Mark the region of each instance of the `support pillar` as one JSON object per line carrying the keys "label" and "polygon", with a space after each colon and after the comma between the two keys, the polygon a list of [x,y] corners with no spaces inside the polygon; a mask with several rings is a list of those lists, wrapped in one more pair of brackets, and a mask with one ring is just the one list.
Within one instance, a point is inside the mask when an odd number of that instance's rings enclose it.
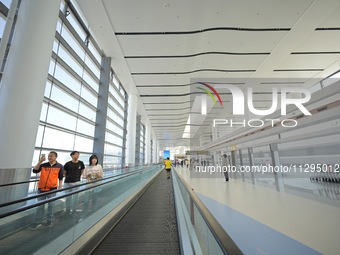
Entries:
{"label": "support pillar", "polygon": [[[236,145],[235,148],[232,148],[231,153],[231,165],[237,168],[238,168],[237,159],[237,154]],[[235,178],[238,178],[238,174],[237,172],[233,174]]]}
{"label": "support pillar", "polygon": [[270,149],[272,164],[274,166],[280,166],[280,159],[278,149],[278,145],[276,144],[270,144],[269,147],[270,145]]}
{"label": "support pillar", "polygon": [[[251,146],[249,149],[248,147],[248,153],[249,163],[250,169],[253,165],[254,166],[253,148]],[[254,171],[251,171],[251,175],[252,183],[255,184],[255,175]]]}
{"label": "support pillar", "polygon": [[239,149],[239,154],[240,162],[240,166],[243,166],[243,158],[242,151],[243,150]]}
{"label": "support pillar", "polygon": [[110,78],[110,74],[111,58],[102,58],[102,68],[101,72],[100,77],[101,86],[99,86],[99,99],[97,105],[98,111],[96,115],[95,138],[93,146],[93,152],[98,156],[98,162],[104,163],[104,159],[105,137],[106,132],[107,114],[107,108],[109,92]]}
{"label": "support pillar", "polygon": [[146,135],[145,141],[146,145],[144,146],[146,146],[145,157],[145,164],[151,164],[151,127],[149,123],[147,126],[146,124],[146,132],[145,137]]}
{"label": "support pillar", "polygon": [[[58,17],[60,0],[54,1],[37,0],[33,1],[22,1],[19,12],[8,57],[5,65],[0,87],[0,114],[1,118],[0,133],[0,183],[10,183],[28,180],[31,174],[31,167],[39,121],[44,95],[46,81]],[[2,195],[0,201],[26,196],[28,187],[21,187]]]}
{"label": "support pillar", "polygon": [[[270,144],[270,149],[272,164],[274,167],[276,166],[280,167],[280,163],[281,164],[279,155],[278,146],[277,144]],[[278,191],[284,191],[284,185],[282,175],[282,173],[278,174],[278,173],[274,171],[274,179],[277,192]]]}
{"label": "support pillar", "polygon": [[[216,166],[217,164],[218,166],[218,155],[217,150],[214,150],[213,153],[213,160],[212,165]],[[212,127],[212,141],[214,141],[218,139],[217,131],[217,127]]]}
{"label": "support pillar", "polygon": [[158,163],[158,153],[157,148],[158,150],[157,145],[157,141],[156,136],[153,136],[153,163],[156,163],[154,164]]}
{"label": "support pillar", "polygon": [[135,164],[135,160],[136,140],[136,128],[137,108],[137,96],[135,95],[129,95],[128,106],[128,113],[127,134],[127,157],[126,161],[127,165],[132,166],[136,165]]}

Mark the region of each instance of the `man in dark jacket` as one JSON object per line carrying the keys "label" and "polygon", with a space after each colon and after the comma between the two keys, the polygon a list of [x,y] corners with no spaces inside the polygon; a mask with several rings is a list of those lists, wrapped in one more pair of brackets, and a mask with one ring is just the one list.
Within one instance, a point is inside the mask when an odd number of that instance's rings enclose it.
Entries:
{"label": "man in dark jacket", "polygon": [[[80,184],[81,177],[83,172],[85,168],[83,161],[78,160],[79,158],[79,154],[81,154],[77,151],[73,151],[69,154],[72,158],[72,160],[68,162],[64,165],[64,176],[65,174],[64,186],[65,188],[75,186]],[[72,209],[74,214],[76,210],[77,200],[78,196],[76,195],[72,195],[74,196],[67,196],[66,199],[66,214],[69,214],[73,212],[71,211]],[[71,191],[74,189],[71,189],[67,191]]]}

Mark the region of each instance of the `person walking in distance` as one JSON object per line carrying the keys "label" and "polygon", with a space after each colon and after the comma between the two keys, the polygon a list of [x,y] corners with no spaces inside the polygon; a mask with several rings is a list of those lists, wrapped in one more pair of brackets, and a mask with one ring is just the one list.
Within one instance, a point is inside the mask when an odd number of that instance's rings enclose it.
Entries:
{"label": "person walking in distance", "polygon": [[170,179],[170,175],[172,163],[171,162],[169,159],[169,157],[165,160],[164,165],[165,163],[165,169],[167,173],[167,179]]}
{"label": "person walking in distance", "polygon": [[[55,151],[51,151],[48,155],[48,162],[43,163],[46,159],[43,153],[39,161],[33,169],[33,173],[40,173],[40,178],[38,184],[38,194],[45,193],[47,195],[38,197],[38,200],[41,200],[53,197],[57,194],[56,193],[48,194],[48,192],[62,188],[63,172],[63,165],[56,161],[58,155]],[[36,229],[40,227],[44,216],[45,204],[38,206],[35,216],[33,226],[32,224],[31,229]],[[52,227],[53,214],[54,206],[54,201],[48,203],[47,216],[47,226]]]}
{"label": "person walking in distance", "polygon": [[[79,158],[80,153],[77,151],[73,151],[69,154],[72,158],[72,160],[68,162],[64,165],[64,176],[65,174],[64,186],[65,188],[75,186],[80,184],[80,180],[82,175],[85,168],[84,164],[82,161],[78,160]],[[70,196],[66,196],[66,214],[68,214],[75,213],[76,209],[78,194]],[[67,191],[71,191],[74,189],[71,189]]]}
{"label": "person walking in distance", "polygon": [[[227,166],[228,165],[227,162],[227,155],[225,154],[223,154],[222,162],[222,166],[223,168],[225,165],[225,169],[228,169]],[[227,182],[229,181],[229,177],[228,172],[227,170],[225,171],[224,172],[225,181]]]}

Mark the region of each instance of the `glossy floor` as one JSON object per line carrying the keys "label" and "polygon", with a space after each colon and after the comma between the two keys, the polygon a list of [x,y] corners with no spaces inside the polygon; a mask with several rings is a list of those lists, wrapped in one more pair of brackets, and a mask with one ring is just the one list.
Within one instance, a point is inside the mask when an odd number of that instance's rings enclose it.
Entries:
{"label": "glossy floor", "polygon": [[229,182],[225,182],[223,175],[219,173],[208,178],[193,177],[187,168],[176,168],[177,172],[183,177],[239,246],[245,254],[339,254],[340,246],[340,198],[339,194],[340,184],[330,183],[313,183],[309,179],[276,177],[272,176],[253,178],[245,176],[236,178],[231,177]]}

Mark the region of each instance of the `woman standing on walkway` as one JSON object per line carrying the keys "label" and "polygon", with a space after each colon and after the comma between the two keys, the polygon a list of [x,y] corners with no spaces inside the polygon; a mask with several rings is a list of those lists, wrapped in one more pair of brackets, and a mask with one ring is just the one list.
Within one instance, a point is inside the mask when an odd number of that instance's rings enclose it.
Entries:
{"label": "woman standing on walkway", "polygon": [[[98,163],[98,159],[96,155],[91,155],[89,159],[89,166],[86,167],[83,174],[83,178],[87,178],[88,182],[92,182],[103,178],[103,171],[102,166]],[[90,190],[86,192],[84,199],[83,212],[83,217],[87,215],[90,200],[92,200],[92,211],[96,210],[97,194],[100,190],[100,186]]]}

